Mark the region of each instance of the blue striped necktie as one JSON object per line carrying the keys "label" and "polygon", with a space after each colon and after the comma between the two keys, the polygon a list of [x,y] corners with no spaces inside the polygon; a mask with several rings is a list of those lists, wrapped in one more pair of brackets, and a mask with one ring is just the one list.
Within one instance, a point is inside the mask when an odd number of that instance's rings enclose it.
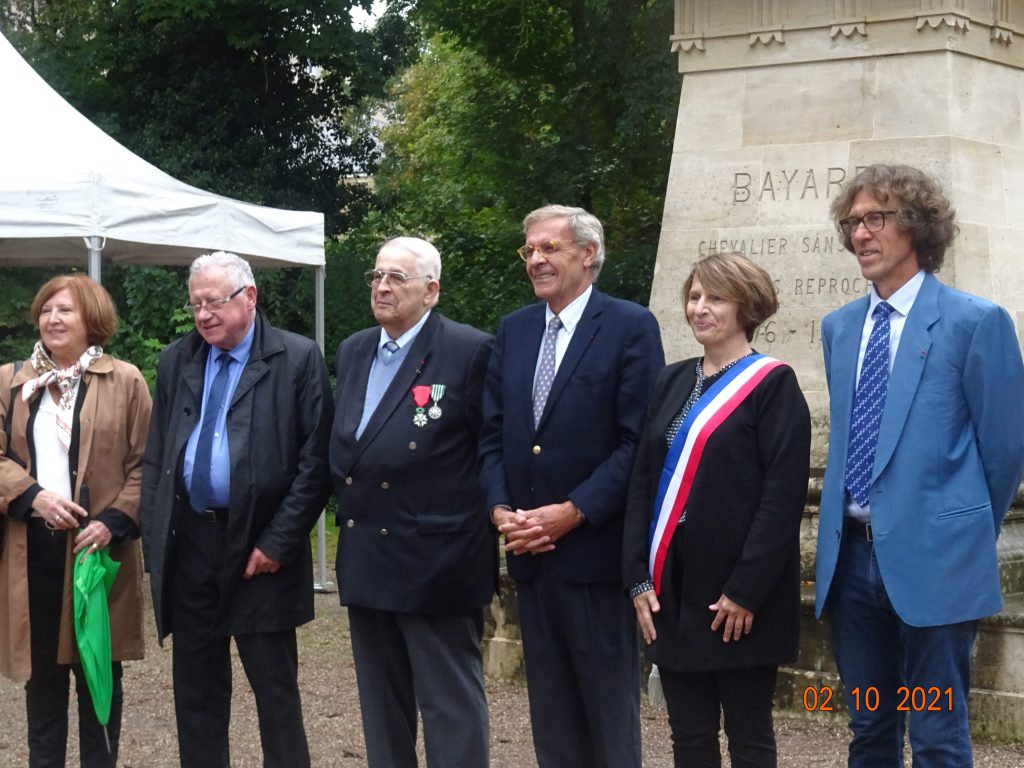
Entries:
{"label": "blue striped necktie", "polygon": [[221,352],[217,359],[220,367],[212,383],[203,413],[202,424],[195,452],[189,497],[192,508],[197,511],[202,511],[209,506],[212,492],[211,478],[212,449],[219,412],[223,406],[228,383],[231,357],[227,352]]}
{"label": "blue striped necktie", "polygon": [[889,360],[890,314],[893,308],[884,301],[877,305],[873,313],[874,323],[867,343],[854,403],[851,421],[849,447],[845,476],[845,485],[852,498],[862,507],[867,505],[882,412],[885,404],[889,374]]}

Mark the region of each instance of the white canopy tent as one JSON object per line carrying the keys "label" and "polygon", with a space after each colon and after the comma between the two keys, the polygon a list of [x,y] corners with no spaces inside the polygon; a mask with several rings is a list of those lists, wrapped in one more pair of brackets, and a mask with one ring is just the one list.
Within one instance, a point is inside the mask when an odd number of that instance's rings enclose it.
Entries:
{"label": "white canopy tent", "polygon": [[[201,253],[219,250],[231,251],[247,258],[254,267],[314,266],[316,287],[316,341],[324,348],[324,216],[320,213],[274,209],[233,200],[184,184],[131,152],[84,117],[47,84],[0,33],[0,105],[4,106],[0,127],[0,266],[88,265],[89,275],[100,281],[102,260],[115,264],[187,265]],[[323,517],[318,525],[318,584],[326,585]]]}

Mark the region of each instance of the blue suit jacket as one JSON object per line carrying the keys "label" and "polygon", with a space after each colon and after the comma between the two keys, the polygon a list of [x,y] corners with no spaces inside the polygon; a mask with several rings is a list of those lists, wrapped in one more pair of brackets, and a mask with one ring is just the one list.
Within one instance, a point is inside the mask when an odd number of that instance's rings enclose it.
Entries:
{"label": "blue suit jacket", "polygon": [[482,476],[487,512],[499,503],[524,510],[571,499],[583,512],[588,521],[557,542],[555,550],[542,555],[507,556],[509,572],[517,580],[531,579],[543,560],[549,563],[561,580],[579,583],[620,580],[622,527],[628,483],[654,381],[665,362],[659,328],[653,314],[636,304],[607,296],[594,289],[557,372],[538,429],[533,426],[532,392],[534,375],[545,326],[545,303],[532,304],[506,317],[500,325],[490,363],[484,397],[484,426],[481,446]]}
{"label": "blue suit jacket", "polygon": [[[1024,367],[1013,324],[1005,310],[988,301],[950,288],[928,274],[906,321],[892,370],[882,418],[870,490],[870,506],[876,558],[891,604],[903,621],[914,626],[935,626],[980,618],[1000,611],[1002,602],[995,542],[1024,470]],[[841,544],[845,498],[844,483],[859,345],[870,298],[861,298],[828,315],[822,324],[825,369],[830,391],[831,434],[820,512],[817,557],[817,615],[824,610]]]}

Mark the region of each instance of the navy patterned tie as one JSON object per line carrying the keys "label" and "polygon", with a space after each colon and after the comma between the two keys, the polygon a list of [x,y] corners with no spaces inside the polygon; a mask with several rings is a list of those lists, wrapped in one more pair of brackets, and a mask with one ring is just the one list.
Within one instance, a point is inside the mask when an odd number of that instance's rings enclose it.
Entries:
{"label": "navy patterned tie", "polygon": [[852,413],[849,448],[845,476],[845,485],[853,499],[862,507],[867,505],[882,412],[885,404],[889,374],[889,347],[891,306],[885,302],[880,302],[873,312],[874,324],[869,337],[862,365]]}
{"label": "navy patterned tie", "polygon": [[212,446],[219,412],[223,406],[229,378],[229,371],[232,358],[227,352],[221,352],[217,359],[220,367],[212,383],[203,414],[202,424],[195,452],[189,497],[192,508],[197,511],[201,511],[209,507],[211,492],[211,476]]}
{"label": "navy patterned tie", "polygon": [[533,394],[533,412],[535,429],[539,425],[553,381],[555,374],[556,350],[556,341],[558,333],[562,326],[561,318],[554,316],[549,323],[544,337],[541,360],[539,366]]}

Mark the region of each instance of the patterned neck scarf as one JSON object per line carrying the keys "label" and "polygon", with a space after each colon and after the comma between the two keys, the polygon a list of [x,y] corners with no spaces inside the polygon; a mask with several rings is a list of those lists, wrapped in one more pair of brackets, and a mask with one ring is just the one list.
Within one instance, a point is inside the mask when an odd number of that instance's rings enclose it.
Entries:
{"label": "patterned neck scarf", "polygon": [[75,364],[65,369],[60,369],[50,356],[41,341],[37,341],[30,359],[32,366],[39,375],[25,383],[22,388],[22,398],[26,403],[38,392],[55,383],[61,393],[57,406],[57,436],[66,453],[70,451],[71,434],[75,401],[75,391],[85,371],[103,355],[103,349],[98,346],[90,346]]}

